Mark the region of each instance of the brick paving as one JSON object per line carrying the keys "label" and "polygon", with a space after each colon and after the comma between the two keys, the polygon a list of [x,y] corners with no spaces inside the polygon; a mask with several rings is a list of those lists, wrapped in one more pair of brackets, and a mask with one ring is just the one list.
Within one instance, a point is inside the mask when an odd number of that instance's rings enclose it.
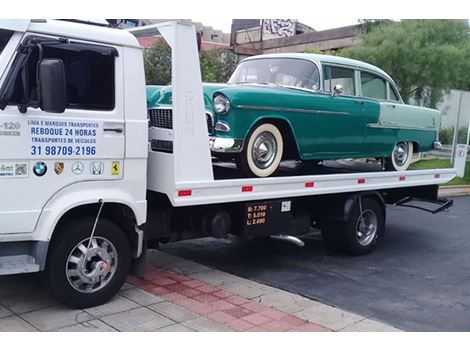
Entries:
{"label": "brick paving", "polygon": [[144,278],[130,277],[118,295],[104,305],[83,310],[73,310],[59,305],[50,298],[34,276],[0,277],[0,331],[136,331],[187,332],[202,331],[209,332],[232,331],[255,332],[287,332],[360,331],[400,331],[387,325],[284,291],[254,282],[155,250],[149,257],[149,261]]}

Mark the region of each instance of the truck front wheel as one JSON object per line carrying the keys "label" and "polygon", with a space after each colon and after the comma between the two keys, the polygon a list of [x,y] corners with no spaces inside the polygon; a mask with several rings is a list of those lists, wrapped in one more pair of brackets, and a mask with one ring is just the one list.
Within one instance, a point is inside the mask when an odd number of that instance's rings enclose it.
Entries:
{"label": "truck front wheel", "polygon": [[84,217],[69,222],[60,226],[55,233],[49,250],[46,275],[51,294],[57,301],[69,307],[80,308],[91,307],[105,303],[116,294],[125,282],[129,270],[131,258],[129,242],[120,227],[105,218],[99,219],[93,238],[90,243],[90,237],[95,219],[91,217]]}

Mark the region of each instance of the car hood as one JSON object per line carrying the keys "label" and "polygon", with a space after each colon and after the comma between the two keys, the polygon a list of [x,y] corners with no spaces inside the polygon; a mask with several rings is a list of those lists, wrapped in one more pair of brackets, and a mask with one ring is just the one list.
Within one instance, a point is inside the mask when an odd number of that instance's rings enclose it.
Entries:
{"label": "car hood", "polygon": [[[300,89],[279,86],[260,84],[225,84],[203,83],[203,92],[205,105],[207,109],[212,110],[212,101],[214,93],[221,93],[228,97],[234,107],[239,105],[256,106],[276,107],[283,108],[294,106],[299,107],[306,104],[310,100],[305,97],[311,97],[314,92]],[[172,104],[172,86],[147,86],[147,104],[148,108],[153,108]]]}
{"label": "car hood", "polygon": [[[172,105],[172,85],[166,86],[150,85],[146,87],[147,99],[147,108],[154,108],[163,105]],[[212,107],[212,97],[215,92],[220,90],[228,86],[227,84],[207,83],[203,83],[203,92],[205,104],[206,107]]]}

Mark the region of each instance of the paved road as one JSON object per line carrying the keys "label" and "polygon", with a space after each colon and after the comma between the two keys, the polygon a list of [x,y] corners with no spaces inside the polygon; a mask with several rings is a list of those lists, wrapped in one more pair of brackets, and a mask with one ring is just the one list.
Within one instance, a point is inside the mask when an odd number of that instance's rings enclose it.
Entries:
{"label": "paved road", "polygon": [[411,209],[399,208],[389,208],[387,223],[387,232],[374,253],[364,257],[352,257],[328,251],[320,240],[311,238],[303,249],[291,245],[272,241],[265,243],[253,243],[232,238],[226,239],[200,239],[164,245],[161,249],[226,271],[292,292],[410,331],[470,331],[470,197],[455,198],[455,206],[447,213],[433,215]]}

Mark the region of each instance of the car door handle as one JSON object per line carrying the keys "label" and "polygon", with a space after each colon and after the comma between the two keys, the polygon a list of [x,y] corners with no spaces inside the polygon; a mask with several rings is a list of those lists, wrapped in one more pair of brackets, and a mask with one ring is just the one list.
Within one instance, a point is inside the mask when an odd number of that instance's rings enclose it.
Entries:
{"label": "car door handle", "polygon": [[123,128],[104,128],[103,130],[104,132],[108,132],[123,133]]}
{"label": "car door handle", "polygon": [[356,101],[356,103],[363,105],[364,105],[365,102],[363,101]]}

